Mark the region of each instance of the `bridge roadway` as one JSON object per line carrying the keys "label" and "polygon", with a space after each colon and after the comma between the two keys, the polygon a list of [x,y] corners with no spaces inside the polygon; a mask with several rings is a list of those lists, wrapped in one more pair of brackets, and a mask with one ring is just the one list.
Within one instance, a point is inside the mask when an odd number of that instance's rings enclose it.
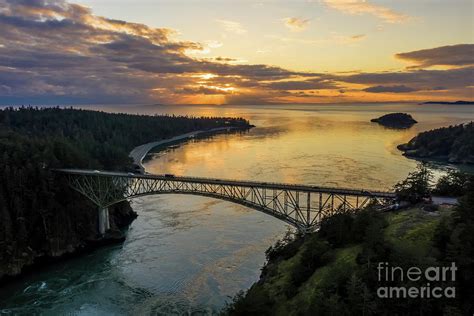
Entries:
{"label": "bridge roadway", "polygon": [[233,180],[213,178],[183,176],[150,174],[129,173],[123,172],[105,171],[81,169],[55,169],[55,171],[63,173],[90,176],[97,176],[120,177],[139,179],[153,179],[184,182],[209,184],[228,185],[248,187],[258,187],[270,189],[297,190],[295,191],[310,192],[335,193],[335,194],[355,196],[370,196],[380,198],[396,198],[396,194],[392,192],[354,189],[344,188],[334,188],[330,187],[280,183],[270,182],[265,182],[242,180]]}
{"label": "bridge roadway", "polygon": [[201,195],[217,198],[248,206],[278,218],[297,227],[301,231],[313,230],[323,218],[337,212],[356,211],[362,209],[370,203],[383,207],[392,204],[396,197],[395,193],[391,192],[375,191],[294,184],[209,178],[183,176],[143,174],[93,170],[69,169],[57,169],[53,171],[67,177],[69,185],[93,201],[99,208],[99,230],[102,235],[109,226],[108,219],[108,207],[120,201],[139,196],[168,193]]}

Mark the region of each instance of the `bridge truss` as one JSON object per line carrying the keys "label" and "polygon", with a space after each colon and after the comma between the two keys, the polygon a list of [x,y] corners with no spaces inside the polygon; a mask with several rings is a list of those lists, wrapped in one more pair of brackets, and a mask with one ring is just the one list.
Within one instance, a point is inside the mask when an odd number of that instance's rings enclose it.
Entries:
{"label": "bridge truss", "polygon": [[322,219],[333,214],[343,212],[354,212],[362,209],[370,204],[382,208],[394,202],[395,194],[388,192],[373,192],[358,190],[260,182],[186,177],[176,177],[168,175],[151,175],[66,169],[58,171],[66,177],[70,186],[88,198],[99,207],[99,229],[102,234],[109,228],[107,208],[116,203],[136,197],[157,194],[190,194],[210,197],[237,203],[258,210],[282,220],[296,227],[302,232],[314,231]]}

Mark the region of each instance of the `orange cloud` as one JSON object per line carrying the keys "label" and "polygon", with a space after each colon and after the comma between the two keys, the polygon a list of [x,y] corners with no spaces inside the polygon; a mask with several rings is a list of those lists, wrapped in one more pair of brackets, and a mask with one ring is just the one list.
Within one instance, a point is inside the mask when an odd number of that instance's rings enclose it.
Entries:
{"label": "orange cloud", "polygon": [[[456,95],[456,99],[472,95],[473,56],[471,44],[447,46],[397,54],[397,58],[415,63],[418,68],[427,68],[439,65],[449,65],[453,69],[407,69],[390,72],[360,73],[324,73],[297,71],[266,64],[249,64],[242,60],[225,57],[195,58],[189,54],[189,50],[201,50],[205,47],[218,48],[222,43],[210,41],[205,45],[195,42],[173,40],[174,31],[166,28],[153,28],[146,25],[111,19],[94,15],[90,9],[63,1],[36,1],[0,0],[4,5],[0,11],[0,102],[8,104],[28,103],[36,104],[48,99],[51,103],[144,103],[149,102],[172,103],[233,103],[258,104],[288,102],[295,103],[355,101],[413,100],[422,98],[443,99]],[[365,39],[365,34],[341,35],[333,33],[326,39],[296,39],[278,38],[290,45],[335,43],[344,45]],[[218,20],[225,30],[243,35],[246,31],[239,22],[225,20]],[[302,29],[308,23],[303,20],[289,19],[288,23]]]}
{"label": "orange cloud", "polygon": [[284,25],[292,31],[302,31],[306,29],[309,25],[310,24],[310,20],[309,19],[305,19],[294,17],[288,17],[283,19]]}
{"label": "orange cloud", "polygon": [[366,0],[323,0],[323,2],[329,7],[340,11],[344,13],[354,15],[369,14],[381,19],[389,23],[400,23],[408,20],[409,16],[402,14],[380,5],[372,4]]}

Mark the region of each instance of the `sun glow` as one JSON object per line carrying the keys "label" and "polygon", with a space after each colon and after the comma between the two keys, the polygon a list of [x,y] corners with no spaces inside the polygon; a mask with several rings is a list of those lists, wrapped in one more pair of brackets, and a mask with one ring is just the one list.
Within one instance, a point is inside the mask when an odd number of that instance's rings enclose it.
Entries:
{"label": "sun glow", "polygon": [[224,92],[233,92],[237,90],[237,89],[231,86],[220,87],[218,86],[206,86],[206,88],[211,89],[212,89]]}
{"label": "sun glow", "polygon": [[204,73],[206,74],[201,74],[197,76],[195,77],[197,77],[204,80],[209,80],[219,76],[216,75],[211,73]]}
{"label": "sun glow", "polygon": [[[424,10],[408,1],[387,4],[374,0],[335,0],[301,1],[296,5],[279,1],[264,1],[266,5],[249,7],[244,0],[230,4],[218,1],[212,11],[205,5],[197,5],[192,1],[181,1],[186,10],[158,1],[149,7],[136,6],[133,1],[103,0],[19,1],[0,0],[0,14],[3,18],[0,36],[0,56],[9,56],[0,60],[3,80],[0,89],[0,103],[21,102],[27,96],[29,102],[36,103],[39,97],[46,97],[50,103],[57,103],[65,97],[67,103],[76,102],[76,98],[90,102],[146,103],[181,104],[191,100],[201,100],[205,103],[223,103],[235,104],[365,102],[411,102],[473,99],[472,73],[474,66],[472,36],[472,0],[458,0],[455,7],[447,1],[436,1]],[[321,13],[317,18],[309,14],[316,10]],[[445,23],[438,23],[441,12]],[[119,6],[106,3],[120,2]],[[62,27],[50,27],[51,23]],[[87,68],[82,65],[87,60]]]}

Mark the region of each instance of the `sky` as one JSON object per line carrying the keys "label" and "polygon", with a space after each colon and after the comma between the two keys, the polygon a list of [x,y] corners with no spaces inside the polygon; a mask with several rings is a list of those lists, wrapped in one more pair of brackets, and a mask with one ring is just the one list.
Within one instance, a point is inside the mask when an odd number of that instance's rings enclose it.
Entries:
{"label": "sky", "polygon": [[474,0],[396,0],[388,1],[366,0],[200,0],[79,0],[71,2],[62,0],[0,0],[0,104],[70,104],[99,103],[227,104],[318,103],[367,102],[402,102],[474,100]]}

